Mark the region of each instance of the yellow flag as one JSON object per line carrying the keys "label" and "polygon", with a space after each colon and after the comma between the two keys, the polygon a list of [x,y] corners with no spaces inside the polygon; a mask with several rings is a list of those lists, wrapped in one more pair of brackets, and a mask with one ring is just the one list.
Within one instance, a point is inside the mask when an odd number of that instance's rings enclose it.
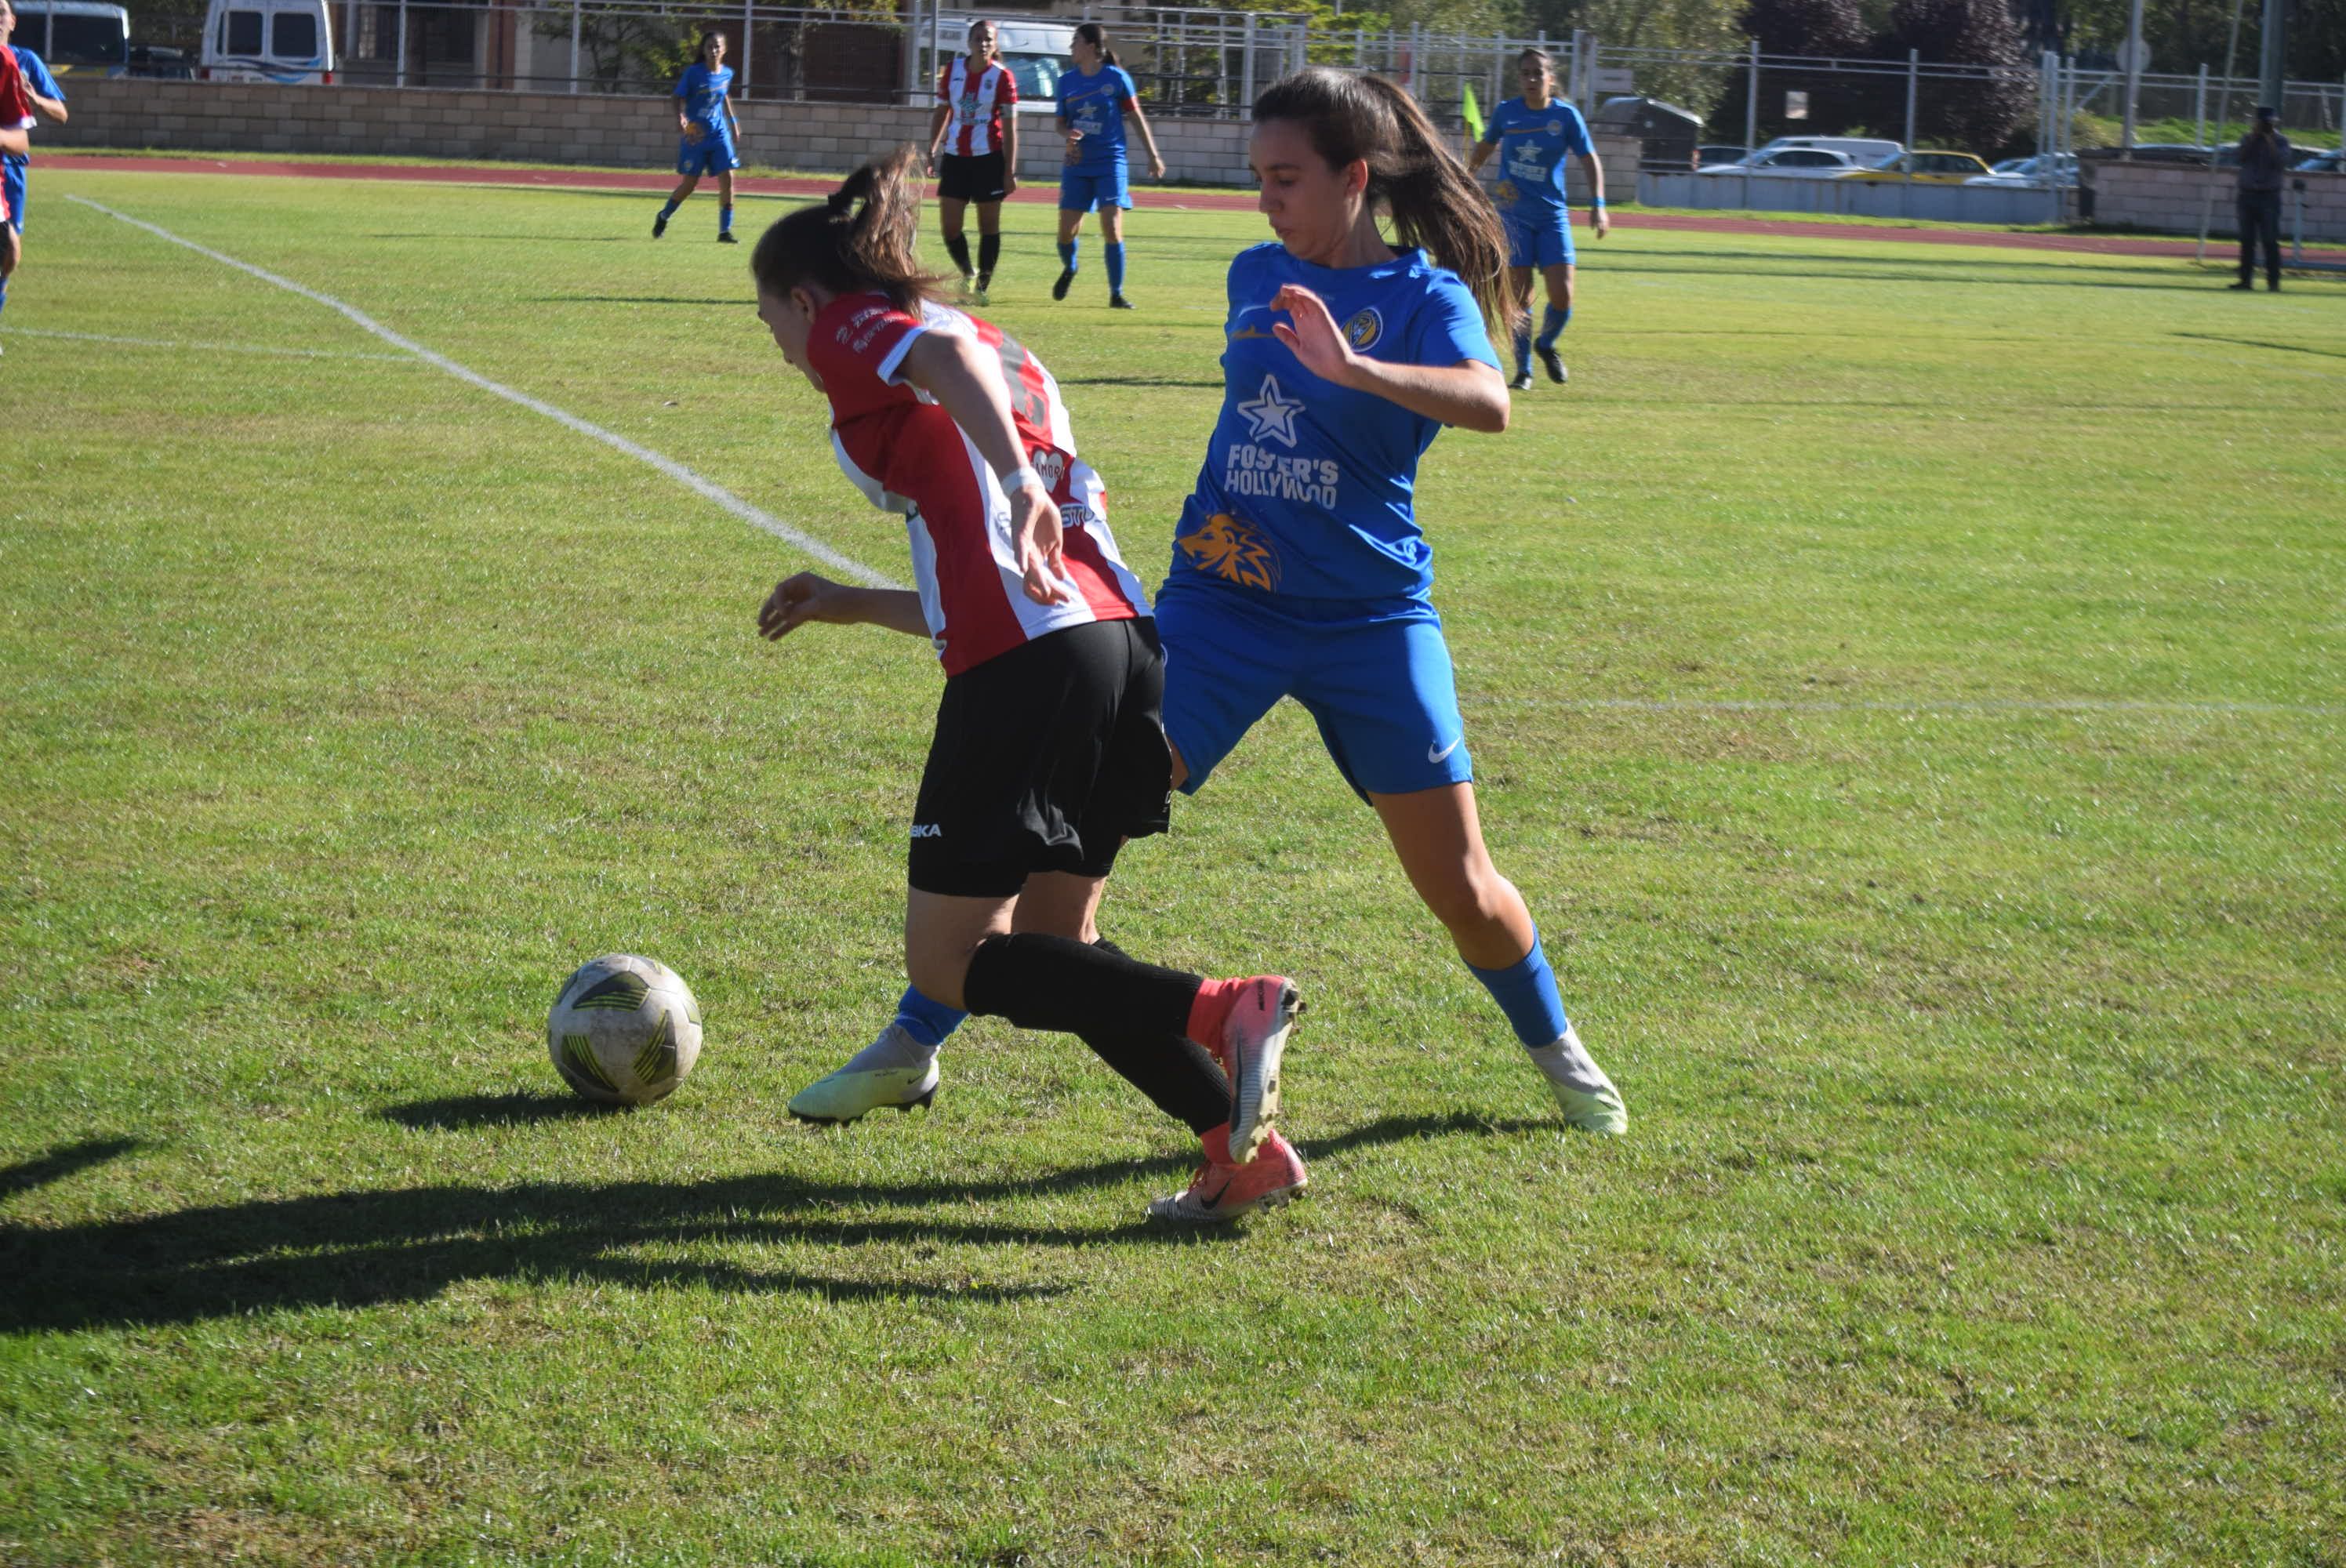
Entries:
{"label": "yellow flag", "polygon": [[1469,84],[1464,87],[1462,105],[1463,116],[1474,139],[1479,141],[1483,139],[1484,126],[1473,86]]}

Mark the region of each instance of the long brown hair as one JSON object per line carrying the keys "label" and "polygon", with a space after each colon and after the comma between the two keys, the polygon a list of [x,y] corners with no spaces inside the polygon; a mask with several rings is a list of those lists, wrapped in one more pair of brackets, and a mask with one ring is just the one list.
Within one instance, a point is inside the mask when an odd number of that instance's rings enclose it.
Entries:
{"label": "long brown hair", "polygon": [[1119,65],[1118,58],[1107,43],[1107,36],[1103,26],[1098,22],[1084,22],[1075,29],[1074,36],[1100,51],[1102,62],[1106,66],[1116,66]]}
{"label": "long brown hair", "polygon": [[1488,323],[1513,331],[1524,315],[1507,285],[1505,270],[1510,253],[1501,219],[1484,191],[1453,154],[1415,101],[1397,85],[1379,76],[1315,66],[1279,80],[1259,97],[1252,107],[1253,122],[1285,121],[1302,126],[1318,155],[1332,168],[1341,169],[1358,159],[1368,164],[1367,201],[1390,212],[1395,242],[1402,249],[1422,246],[1468,286]]}
{"label": "long brown hair", "polygon": [[940,278],[923,270],[916,252],[920,199],[913,184],[913,170],[921,165],[920,151],[907,143],[887,158],[864,164],[847,178],[826,200],[799,209],[770,224],[751,253],[750,268],[760,291],[782,299],[798,285],[811,283],[832,294],[882,291],[900,309],[912,311],[920,300],[940,297]]}

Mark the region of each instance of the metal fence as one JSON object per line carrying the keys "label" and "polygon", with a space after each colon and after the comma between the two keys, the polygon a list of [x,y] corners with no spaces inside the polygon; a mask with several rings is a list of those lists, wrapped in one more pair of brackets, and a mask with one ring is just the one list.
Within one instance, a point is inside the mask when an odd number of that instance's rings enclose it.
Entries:
{"label": "metal fence", "polygon": [[[2128,88],[2123,73],[2086,69],[2049,56],[2030,67],[2003,68],[1920,60],[1836,59],[1617,47],[1585,31],[1566,37],[1450,35],[1417,26],[1373,30],[1290,14],[1117,5],[1092,8],[1153,115],[1239,117],[1263,86],[1309,61],[1381,72],[1406,85],[1441,124],[1462,127],[1469,91],[1485,112],[1516,91],[1515,57],[1528,46],[1549,52],[1562,95],[1591,114],[1609,97],[1634,94],[1674,102],[1707,117],[1701,141],[1745,148],[1787,134],[1858,134],[1958,148],[1979,154],[2072,150],[2109,141]],[[755,100],[928,103],[937,67],[959,47],[967,21],[984,7],[954,0],[802,5],[649,3],[644,0],[327,0],[341,80],[350,84],[574,93],[657,94],[668,92],[705,29],[728,33],[738,96]],[[2246,79],[2226,84],[2201,70],[2141,76],[2133,92],[2142,125],[2193,123],[2198,142],[2235,137],[2257,91]],[[2346,84],[2292,83],[2282,104],[2285,127],[2332,139],[2346,111]],[[1057,41],[1080,17],[1020,14],[997,18],[1006,26]]]}

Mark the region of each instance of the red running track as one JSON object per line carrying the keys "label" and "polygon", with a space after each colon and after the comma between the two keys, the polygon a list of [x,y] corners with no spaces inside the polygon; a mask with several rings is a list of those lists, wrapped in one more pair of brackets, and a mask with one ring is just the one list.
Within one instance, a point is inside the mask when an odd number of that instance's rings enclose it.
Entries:
{"label": "red running track", "polygon": [[[537,168],[492,165],[418,165],[212,159],[76,154],[52,159],[46,167],[108,172],[173,173],[659,192],[674,188],[674,175],[587,168]],[[1930,244],[2181,259],[2194,240],[2130,237],[1852,225],[1614,210],[1616,228]],[[1133,194],[1141,209],[1251,211],[1256,204],[1250,194],[1219,191],[1135,188]],[[827,195],[836,182],[810,178],[736,177],[738,195]],[[1010,199],[1037,204],[1056,200],[1053,188],[1026,184]],[[2306,260],[2346,263],[2346,250],[2308,250]],[[2227,262],[2231,256],[2230,242],[2211,242],[2211,254]]]}

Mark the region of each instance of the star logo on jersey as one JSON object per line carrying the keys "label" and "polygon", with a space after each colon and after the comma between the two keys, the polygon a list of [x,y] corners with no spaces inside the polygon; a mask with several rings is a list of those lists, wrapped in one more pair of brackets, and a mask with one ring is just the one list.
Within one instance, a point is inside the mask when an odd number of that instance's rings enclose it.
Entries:
{"label": "star logo on jersey", "polygon": [[1256,399],[1236,405],[1236,412],[1250,421],[1249,439],[1256,442],[1270,436],[1291,449],[1298,444],[1293,420],[1306,407],[1302,402],[1285,398],[1275,375],[1266,375]]}

